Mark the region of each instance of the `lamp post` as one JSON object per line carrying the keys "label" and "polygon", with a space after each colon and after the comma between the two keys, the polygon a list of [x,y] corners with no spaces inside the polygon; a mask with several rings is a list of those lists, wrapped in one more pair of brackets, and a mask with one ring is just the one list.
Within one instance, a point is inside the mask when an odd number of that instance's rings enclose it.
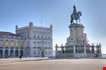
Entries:
{"label": "lamp post", "polygon": [[44,57],[44,40],[42,40],[42,44],[41,51],[41,57]]}
{"label": "lamp post", "polygon": [[23,52],[24,46],[23,48],[24,44],[24,43],[26,39],[23,39],[23,42],[20,43],[22,43],[20,49],[20,53],[19,58],[21,59],[23,56]]}

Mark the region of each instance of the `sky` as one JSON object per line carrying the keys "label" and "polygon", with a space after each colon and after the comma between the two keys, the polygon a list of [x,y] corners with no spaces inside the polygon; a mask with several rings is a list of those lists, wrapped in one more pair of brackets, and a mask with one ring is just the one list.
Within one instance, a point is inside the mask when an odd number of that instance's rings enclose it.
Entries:
{"label": "sky", "polygon": [[53,26],[53,45],[54,47],[56,43],[60,45],[63,43],[64,45],[66,42],[66,40],[69,35],[69,29],[68,27],[70,23],[70,16],[72,13],[73,9],[73,5],[75,4],[78,10],[82,12],[81,21],[81,23],[85,26],[84,30],[86,30],[83,32],[87,33],[87,38],[90,44],[91,43],[96,43],[101,42],[102,48],[102,53],[106,53],[106,0],[0,0],[0,31],[12,32],[15,33],[15,26],[17,25],[20,26],[18,27],[27,26],[30,21],[34,23],[33,24],[36,26],[47,27],[49,27],[51,23]]}

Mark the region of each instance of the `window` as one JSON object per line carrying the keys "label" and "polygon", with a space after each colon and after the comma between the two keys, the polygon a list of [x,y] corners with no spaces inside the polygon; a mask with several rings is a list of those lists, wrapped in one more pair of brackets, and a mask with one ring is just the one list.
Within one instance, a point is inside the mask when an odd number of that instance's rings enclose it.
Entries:
{"label": "window", "polygon": [[41,39],[43,39],[43,35],[41,35]]}
{"label": "window", "polygon": [[36,39],[36,35],[35,34],[33,38]]}
{"label": "window", "polygon": [[34,50],[34,55],[36,55],[36,50]]}
{"label": "window", "polygon": [[37,39],[40,39],[39,35],[38,34]]}
{"label": "window", "polygon": [[36,45],[36,42],[34,40],[33,44]]}

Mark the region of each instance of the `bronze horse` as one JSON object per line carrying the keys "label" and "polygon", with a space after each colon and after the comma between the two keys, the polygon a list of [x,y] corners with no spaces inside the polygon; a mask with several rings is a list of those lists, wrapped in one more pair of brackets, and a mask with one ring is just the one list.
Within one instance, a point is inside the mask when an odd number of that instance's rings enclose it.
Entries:
{"label": "bronze horse", "polygon": [[78,20],[80,21],[80,16],[82,15],[80,11],[77,11],[75,5],[73,7],[73,13],[71,15],[71,23],[74,23],[74,19],[75,20],[77,24]]}

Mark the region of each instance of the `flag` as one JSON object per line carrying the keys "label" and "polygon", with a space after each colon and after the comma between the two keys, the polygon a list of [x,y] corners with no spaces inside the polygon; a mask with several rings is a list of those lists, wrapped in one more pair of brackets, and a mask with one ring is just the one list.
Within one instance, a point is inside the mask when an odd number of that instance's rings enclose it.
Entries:
{"label": "flag", "polygon": [[8,48],[11,48],[11,40],[8,40]]}
{"label": "flag", "polygon": [[5,40],[3,38],[2,43],[2,48],[6,47],[5,46]]}
{"label": "flag", "polygon": [[0,38],[0,47],[2,47],[1,42],[2,42]]}
{"label": "flag", "polygon": [[16,38],[14,41],[14,48],[16,48]]}

